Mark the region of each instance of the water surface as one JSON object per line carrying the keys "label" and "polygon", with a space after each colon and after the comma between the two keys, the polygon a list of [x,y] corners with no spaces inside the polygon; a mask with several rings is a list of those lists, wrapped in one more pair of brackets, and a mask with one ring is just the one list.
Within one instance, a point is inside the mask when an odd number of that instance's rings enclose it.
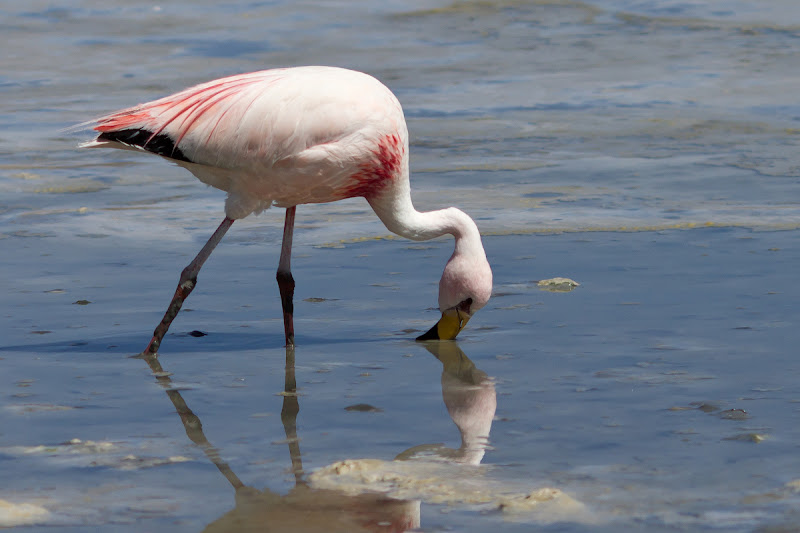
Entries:
{"label": "water surface", "polygon": [[[0,523],[34,530],[223,531],[233,518],[312,531],[315,524],[298,522],[330,502],[325,520],[350,520],[359,508],[380,528],[528,531],[709,530],[746,531],[795,528],[799,495],[798,449],[797,283],[800,167],[797,157],[800,8],[790,2],[551,1],[266,3],[32,2],[2,9],[0,28],[9,43],[0,67],[0,252],[2,305],[0,439]],[[298,397],[287,396],[280,305],[274,282],[283,214],[279,208],[237,223],[201,273],[198,286],[164,342],[158,368],[132,356],[144,347],[183,268],[221,220],[224,196],[159,158],[115,151],[77,151],[83,136],[61,132],[67,126],[216,77],[252,70],[299,64],[332,64],[368,71],[393,89],[404,106],[410,130],[413,198],[420,210],[457,205],[477,219],[495,275],[495,295],[447,354],[410,340],[436,320],[436,282],[453,246],[447,238],[424,244],[386,238],[387,233],[362,199],[298,209],[295,256]],[[319,474],[345,460],[381,460],[380,478],[335,488]],[[582,284],[567,294],[540,290],[537,280],[565,276]],[[520,510],[511,500],[546,489],[557,496]],[[491,418],[489,448],[465,428],[483,428]]]}

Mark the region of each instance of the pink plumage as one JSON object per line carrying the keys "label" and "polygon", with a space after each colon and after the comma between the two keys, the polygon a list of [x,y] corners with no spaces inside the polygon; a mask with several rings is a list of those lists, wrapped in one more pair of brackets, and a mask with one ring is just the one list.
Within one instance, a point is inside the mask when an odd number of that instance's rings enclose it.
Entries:
{"label": "pink plumage", "polygon": [[403,156],[407,153],[408,136],[400,104],[389,90],[371,76],[342,69],[319,67],[302,67],[293,69],[278,69],[233,76],[196,86],[167,97],[110,114],[96,120],[93,128],[101,134],[87,147],[116,145],[150,151],[171,159],[193,172],[200,180],[230,194],[226,214],[235,220],[274,204],[283,207],[305,203],[321,203],[378,192],[382,182],[396,178],[402,173]]}
{"label": "pink plumage", "polygon": [[[414,209],[410,197],[408,155],[408,132],[400,103],[388,88],[367,74],[334,67],[297,67],[235,75],[192,87],[169,96],[103,116],[82,126],[91,126],[99,135],[83,147],[110,147],[146,151],[160,155],[191,171],[202,182],[229,193],[225,204],[226,219],[189,268],[190,281],[234,220],[273,206],[287,207],[287,218],[278,277],[284,306],[287,344],[293,343],[291,296],[287,283],[281,286],[281,276],[291,280],[289,262],[295,205],[329,202],[352,197],[365,197],[389,230],[411,239],[422,240],[449,233],[456,237],[456,247],[440,283],[439,302],[443,312],[455,313],[456,329],[445,332],[443,325],[437,335],[454,338],[471,315],[490,299],[491,273],[476,225],[467,215],[453,208],[423,214]],[[158,328],[147,351],[154,353],[184,298],[180,284],[164,322],[160,337]]]}

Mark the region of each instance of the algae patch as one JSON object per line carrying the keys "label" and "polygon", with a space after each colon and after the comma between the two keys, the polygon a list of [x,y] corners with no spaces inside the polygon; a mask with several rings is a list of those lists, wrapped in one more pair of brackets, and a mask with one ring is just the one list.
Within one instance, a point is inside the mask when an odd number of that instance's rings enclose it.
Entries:
{"label": "algae patch", "polygon": [[384,461],[376,459],[348,459],[331,464],[312,473],[309,477],[311,485],[316,489],[334,490],[350,494],[377,492],[394,499],[405,500],[420,500],[426,503],[450,506],[470,506],[482,511],[499,511],[509,521],[532,521],[545,524],[566,520],[585,523],[596,521],[585,505],[558,489],[549,487],[534,489],[509,486],[507,481],[494,480],[489,475],[489,469],[431,461]]}
{"label": "algae patch", "polygon": [[125,442],[95,441],[74,438],[68,441],[53,445],[13,446],[0,448],[0,452],[12,456],[41,456],[63,465],[78,467],[97,467],[112,468],[129,471],[191,461],[189,457],[177,455],[166,457],[141,454],[142,450],[147,444],[135,446]]}
{"label": "algae patch", "polygon": [[31,525],[43,523],[49,518],[50,514],[46,509],[38,505],[30,503],[14,503],[0,499],[0,528],[7,528],[19,526]]}
{"label": "algae patch", "polygon": [[562,277],[556,277],[549,279],[541,280],[537,282],[537,287],[544,291],[555,292],[569,292],[581,285],[579,283],[571,279]]}

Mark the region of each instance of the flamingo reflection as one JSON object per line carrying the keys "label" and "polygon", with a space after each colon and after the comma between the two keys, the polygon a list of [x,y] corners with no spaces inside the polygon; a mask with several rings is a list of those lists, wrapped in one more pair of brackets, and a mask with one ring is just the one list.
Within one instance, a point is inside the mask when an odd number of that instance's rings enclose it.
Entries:
{"label": "flamingo reflection", "polygon": [[[218,449],[209,442],[204,433],[202,423],[189,407],[156,356],[146,354],[142,355],[176,409],[189,439],[198,446],[234,488],[236,507],[207,526],[205,533],[263,531],[324,532],[401,532],[420,527],[420,500],[403,500],[368,491],[355,494],[351,491],[318,488],[311,485],[305,476],[297,431],[299,404],[296,385],[294,347],[287,346],[285,381],[281,416],[296,484],[287,494],[281,495],[268,489],[260,490],[246,486],[223,459]],[[441,459],[462,464],[479,464],[485,452],[496,405],[496,394],[491,380],[470,361],[455,342],[434,341],[423,344],[443,365],[441,380],[443,398],[449,414],[461,433],[461,447],[455,450],[438,445],[425,445],[414,447],[398,455],[398,461],[433,455]]]}

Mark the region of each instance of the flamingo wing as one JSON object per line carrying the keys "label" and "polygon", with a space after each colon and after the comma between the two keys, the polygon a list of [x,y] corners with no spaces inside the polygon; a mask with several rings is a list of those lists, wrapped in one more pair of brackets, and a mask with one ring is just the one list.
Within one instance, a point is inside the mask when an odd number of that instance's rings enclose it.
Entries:
{"label": "flamingo wing", "polygon": [[[265,88],[280,79],[281,70],[272,70],[233,76],[198,85],[160,99],[115,112],[97,119],[90,123],[99,134],[96,140],[83,146],[89,147],[118,143],[182,161],[201,163],[203,159],[213,159],[214,150],[235,150],[237,138],[229,136],[215,146],[210,144],[211,138],[219,139],[230,133],[230,125],[235,121],[240,122],[254,102],[265,93]],[[185,148],[195,156],[190,159],[184,152]],[[178,147],[186,139],[184,146]]]}
{"label": "flamingo wing", "polygon": [[[365,194],[381,175],[388,160],[398,172],[401,166],[398,162],[406,153],[407,133],[400,104],[389,90],[372,77],[365,74],[333,67],[302,67],[270,70],[233,76],[198,85],[169,96],[103,116],[90,123],[99,136],[83,147],[111,147],[143,150],[169,158],[187,168],[205,183],[240,196],[249,205],[253,199],[287,205],[330,201]],[[394,152],[386,156],[387,147]]]}

